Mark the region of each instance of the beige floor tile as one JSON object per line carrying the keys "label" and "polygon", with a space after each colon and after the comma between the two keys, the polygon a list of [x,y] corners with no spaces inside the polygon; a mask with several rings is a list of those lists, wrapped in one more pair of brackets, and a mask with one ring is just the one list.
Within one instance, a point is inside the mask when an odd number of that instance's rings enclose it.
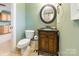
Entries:
{"label": "beige floor tile", "polygon": [[[0,47],[0,56],[34,56],[38,56],[38,54],[39,53],[35,52],[34,51],[36,47],[35,46],[35,42],[33,41],[32,40],[31,45],[27,47],[23,54],[24,55],[21,55],[21,50],[16,48],[16,50],[15,51],[11,51],[11,48],[12,44],[11,46],[12,42],[11,41],[7,41],[3,43],[2,44]],[[5,43],[5,44],[4,45],[4,43]]]}

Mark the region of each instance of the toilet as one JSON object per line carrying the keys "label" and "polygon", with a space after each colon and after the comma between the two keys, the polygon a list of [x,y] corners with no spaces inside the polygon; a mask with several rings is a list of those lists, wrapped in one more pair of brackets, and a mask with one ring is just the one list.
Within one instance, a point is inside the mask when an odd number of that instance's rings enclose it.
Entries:
{"label": "toilet", "polygon": [[31,40],[34,36],[34,30],[25,30],[25,37],[27,37],[21,40],[17,43],[17,48],[21,49],[21,54],[23,54],[23,53],[27,48],[29,45]]}

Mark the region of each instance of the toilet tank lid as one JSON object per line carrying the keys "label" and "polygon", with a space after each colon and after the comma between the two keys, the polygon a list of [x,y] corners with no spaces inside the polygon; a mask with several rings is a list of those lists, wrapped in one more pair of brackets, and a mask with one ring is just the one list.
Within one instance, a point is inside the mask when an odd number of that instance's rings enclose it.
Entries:
{"label": "toilet tank lid", "polygon": [[34,30],[25,30],[25,32],[34,32]]}

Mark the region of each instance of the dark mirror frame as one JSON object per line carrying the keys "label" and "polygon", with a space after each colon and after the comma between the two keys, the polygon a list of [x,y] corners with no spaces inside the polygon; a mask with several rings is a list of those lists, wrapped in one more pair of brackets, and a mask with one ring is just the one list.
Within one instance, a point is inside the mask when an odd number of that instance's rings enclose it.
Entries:
{"label": "dark mirror frame", "polygon": [[[53,22],[56,18],[56,9],[53,5],[49,4],[47,4],[43,6],[40,11],[40,17],[43,22],[48,24]],[[47,6],[52,7],[54,11],[54,15],[52,19],[50,20],[52,21],[46,22],[48,21],[44,21],[46,20],[42,18],[42,13],[43,9]]]}

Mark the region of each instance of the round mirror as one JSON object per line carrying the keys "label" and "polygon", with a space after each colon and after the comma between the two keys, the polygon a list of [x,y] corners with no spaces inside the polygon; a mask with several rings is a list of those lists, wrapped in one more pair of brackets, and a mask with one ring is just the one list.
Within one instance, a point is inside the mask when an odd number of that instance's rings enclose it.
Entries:
{"label": "round mirror", "polygon": [[40,16],[41,20],[45,23],[50,23],[54,21],[56,17],[56,9],[53,5],[47,4],[48,5],[44,5],[41,10],[40,12]]}

